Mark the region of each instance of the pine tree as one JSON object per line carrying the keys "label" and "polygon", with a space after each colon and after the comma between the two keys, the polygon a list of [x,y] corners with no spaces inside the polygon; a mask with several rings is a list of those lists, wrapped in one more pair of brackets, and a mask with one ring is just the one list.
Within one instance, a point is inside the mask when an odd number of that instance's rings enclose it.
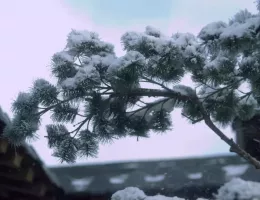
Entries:
{"label": "pine tree", "polygon": [[[143,33],[133,32],[126,32],[121,39],[125,52],[124,56],[120,57],[116,56],[113,45],[101,40],[96,32],[72,30],[68,35],[66,48],[62,51],[54,54],[52,58],[52,73],[57,79],[57,83],[53,84],[43,79],[36,80],[29,93],[21,92],[13,104],[14,118],[11,125],[5,128],[4,135],[13,143],[18,145],[27,139],[33,138],[40,125],[41,116],[50,111],[54,124],[46,126],[47,136],[50,147],[54,149],[54,155],[67,162],[74,162],[78,156],[89,156],[93,157],[97,155],[99,143],[130,136],[137,137],[148,137],[150,132],[164,132],[171,129],[172,125],[171,113],[177,108],[182,110],[182,115],[192,123],[203,122],[231,147],[231,151],[235,152],[260,169],[260,164],[225,135],[217,126],[229,126],[236,117],[242,120],[249,120],[259,112],[260,94],[260,68],[259,35],[256,31],[260,24],[260,16],[244,10],[239,12],[227,23],[219,21],[206,25],[197,36],[189,33],[176,33],[169,37],[152,27],[148,26]],[[182,86],[180,82],[185,75],[190,75],[196,87]],[[75,130],[67,130],[65,123],[74,123]]]}

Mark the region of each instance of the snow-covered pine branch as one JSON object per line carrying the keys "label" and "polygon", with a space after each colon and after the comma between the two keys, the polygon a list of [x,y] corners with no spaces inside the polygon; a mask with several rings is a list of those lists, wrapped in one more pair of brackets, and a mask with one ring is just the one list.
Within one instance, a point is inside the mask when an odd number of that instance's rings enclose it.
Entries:
{"label": "snow-covered pine branch", "polygon": [[[128,136],[141,137],[148,137],[150,132],[164,132],[170,129],[172,122],[169,115],[176,108],[181,108],[183,116],[187,117],[192,123],[203,121],[238,153],[252,163],[257,165],[254,161],[212,123],[215,122],[223,126],[230,125],[236,117],[248,119],[256,114],[260,100],[259,73],[260,69],[259,36],[256,31],[260,24],[259,15],[252,14],[245,10],[238,13],[227,23],[223,22],[215,22],[205,26],[197,36],[189,33],[178,33],[168,36],[155,28],[147,26],[144,32],[126,32],[121,39],[123,47],[126,52],[121,58],[116,56],[113,45],[102,40],[97,33],[84,30],[72,30],[68,35],[65,50],[53,54],[51,72],[58,81],[54,84],[42,79],[35,81],[30,92],[26,93],[21,92],[13,104],[14,118],[11,125],[5,129],[4,135],[12,140],[14,144],[18,144],[27,139],[34,138],[39,127],[41,116],[48,112],[52,113],[53,125],[47,125],[47,136],[50,147],[54,148],[54,155],[67,162],[73,162],[79,155],[92,156],[97,156],[99,143]],[[197,87],[193,88],[179,84],[185,74],[190,74],[193,81]],[[71,123],[75,126],[73,130],[69,130],[65,127],[65,123]],[[145,88],[143,82],[148,82],[151,86]],[[243,88],[244,83],[248,84],[249,88]]]}

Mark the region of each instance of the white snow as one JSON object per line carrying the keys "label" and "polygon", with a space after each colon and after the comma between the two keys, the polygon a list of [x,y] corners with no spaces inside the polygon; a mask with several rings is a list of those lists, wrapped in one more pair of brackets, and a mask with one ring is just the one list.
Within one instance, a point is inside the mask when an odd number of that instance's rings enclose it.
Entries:
{"label": "white snow", "polygon": [[52,58],[53,61],[55,65],[59,66],[62,65],[66,64],[67,62],[69,63],[73,63],[74,61],[74,59],[72,55],[71,55],[66,51],[62,51],[55,53]]}
{"label": "white snow", "polygon": [[116,59],[116,58],[113,54],[109,54],[105,56],[95,55],[94,55],[90,57],[90,61],[88,61],[94,65],[100,65],[104,67],[107,67],[111,65]]}
{"label": "white snow", "polygon": [[196,58],[192,58],[190,61],[194,64],[198,64],[196,63],[198,62]]}
{"label": "white snow", "polygon": [[202,29],[199,34],[199,37],[204,40],[209,39],[213,39],[213,37],[218,37],[218,35],[220,39],[234,38],[234,37],[238,38],[245,37],[250,37],[255,28],[259,26],[259,17],[253,17],[246,19],[243,24],[243,21],[239,22],[234,22],[229,25],[229,26],[225,23],[220,21],[218,22],[214,22],[207,25],[203,28]]}
{"label": "white snow", "polygon": [[[216,194],[214,199],[219,200],[235,200],[233,199],[240,200],[259,200],[260,198],[260,183],[249,181],[245,181],[239,178],[236,178],[228,182],[221,187]],[[150,196],[146,196],[144,192],[141,190],[135,187],[128,187],[113,194],[111,200],[185,200],[185,199],[177,197],[168,197],[161,195]],[[197,198],[197,200],[206,200],[208,199],[202,198]]]}
{"label": "white snow", "polygon": [[123,190],[118,191],[112,195],[111,200],[184,200],[183,198],[173,197],[166,197],[161,195],[151,196],[146,196],[144,192],[141,190],[135,187],[129,187]]}
{"label": "white snow", "polygon": [[165,36],[155,37],[144,33],[130,32],[126,32],[121,38],[125,48],[129,50],[136,49],[141,45],[145,44],[146,48],[151,49],[149,50],[154,50],[160,54],[162,55],[166,53],[169,53],[170,51],[175,54],[178,55],[178,53],[183,53],[184,56],[187,57],[191,54],[197,54],[197,52],[196,48],[198,45],[198,43],[194,35],[193,35],[189,33],[181,33],[175,34],[171,37]]}
{"label": "white snow", "polygon": [[126,180],[128,177],[128,175],[126,174],[122,174],[117,176],[111,177],[110,176],[109,182],[113,184],[123,184]]}
{"label": "white snow", "polygon": [[174,34],[172,37],[176,45],[180,47],[185,47],[185,48],[190,45],[197,45],[196,39],[194,35],[190,33],[176,33],[178,34]]}
{"label": "white snow", "polygon": [[73,179],[71,180],[71,184],[74,188],[75,190],[79,192],[82,191],[86,190],[90,184],[93,180],[93,177],[84,177],[86,178],[77,179]]}
{"label": "white snow", "polygon": [[76,88],[78,85],[84,81],[89,80],[99,83],[100,81],[100,76],[97,70],[91,65],[87,65],[82,68],[79,68],[78,71],[74,77],[65,79],[61,84],[62,87],[70,89]]}
{"label": "white snow", "polygon": [[227,165],[223,167],[222,166],[222,170],[224,170],[226,174],[226,176],[230,177],[230,176],[234,177],[232,176],[240,176],[244,174],[247,170],[249,167],[249,165],[247,164],[242,164],[238,165]]}
{"label": "white snow", "polygon": [[260,183],[248,181],[245,181],[239,178],[236,178],[225,184],[218,190],[218,194],[216,196],[217,200],[234,200],[237,195],[237,200],[247,200],[260,199]]}
{"label": "white snow", "polygon": [[135,187],[130,187],[126,188],[124,190],[120,190],[113,194],[111,198],[111,200],[144,200],[146,197],[145,193],[141,190]]}
{"label": "white snow", "polygon": [[129,51],[123,56],[115,60],[109,67],[107,71],[109,74],[113,74],[113,73],[121,70],[127,67],[132,64],[139,65],[140,67],[145,66],[146,62],[145,61],[145,57],[140,53],[136,51]]}
{"label": "white snow", "polygon": [[188,174],[188,178],[191,179],[201,179],[203,175],[201,172],[196,172],[198,173],[192,173]]}
{"label": "white snow", "polygon": [[215,68],[217,69],[224,66],[225,62],[228,62],[229,60],[229,58],[225,57],[224,52],[220,52],[215,59],[212,60],[207,63],[206,62],[205,68]]}
{"label": "white snow", "polygon": [[150,26],[146,26],[145,32],[146,34],[159,37],[163,35],[162,34],[161,31],[157,29],[154,27]]}
{"label": "white snow", "polygon": [[221,39],[236,37],[237,38],[246,37],[250,37],[255,28],[259,25],[259,17],[253,17],[255,18],[250,18],[244,23],[235,23],[231,25],[224,29],[220,36]]}
{"label": "white snow", "polygon": [[199,34],[198,36],[202,39],[205,39],[209,37],[216,36],[220,35],[227,26],[228,25],[224,22],[220,21],[216,22],[214,22],[207,25],[203,28],[202,29]]}
{"label": "white snow", "polygon": [[149,183],[154,182],[160,182],[164,180],[165,178],[165,174],[161,174],[157,175],[146,175],[144,178],[144,180],[147,182],[151,182]]}
{"label": "white snow", "polygon": [[99,41],[99,37],[97,33],[86,31],[88,30],[80,30],[82,31],[76,30],[72,30],[68,35],[67,42],[67,46],[68,48],[72,48],[77,47],[83,43],[92,41],[93,42],[97,42]]}

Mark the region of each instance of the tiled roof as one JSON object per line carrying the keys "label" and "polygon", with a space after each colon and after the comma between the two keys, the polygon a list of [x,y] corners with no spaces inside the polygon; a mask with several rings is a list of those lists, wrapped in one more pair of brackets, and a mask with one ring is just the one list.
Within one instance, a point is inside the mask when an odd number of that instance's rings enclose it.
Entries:
{"label": "tiled roof", "polygon": [[168,160],[146,161],[109,164],[87,165],[80,165],[64,167],[54,167],[50,169],[53,173],[55,173],[63,186],[68,193],[75,193],[98,194],[112,193],[130,186],[135,186],[147,192],[151,189],[164,195],[165,191],[177,191],[192,187],[211,187],[209,186],[220,187],[224,183],[234,177],[240,177],[246,180],[260,181],[260,172],[256,170],[239,157],[231,155],[233,156],[220,156],[201,158],[178,159]]}

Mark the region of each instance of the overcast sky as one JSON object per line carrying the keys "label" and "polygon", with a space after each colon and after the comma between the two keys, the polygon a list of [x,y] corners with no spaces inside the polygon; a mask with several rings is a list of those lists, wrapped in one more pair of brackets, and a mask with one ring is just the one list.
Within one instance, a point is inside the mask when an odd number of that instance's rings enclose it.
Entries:
{"label": "overcast sky", "polygon": [[[158,28],[167,34],[178,32],[190,32],[197,34],[202,27],[208,23],[221,20],[226,21],[232,17],[237,11],[247,8],[250,12],[256,12],[254,0],[134,0],[22,0],[0,1],[0,24],[1,28],[0,37],[0,66],[1,70],[0,77],[0,106],[12,116],[11,109],[11,103],[16,97],[19,91],[26,91],[31,85],[33,80],[40,77],[50,80],[50,73],[49,66],[51,57],[54,53],[63,49],[66,41],[66,36],[72,28],[77,29],[85,29],[98,32],[103,39],[114,44],[118,55],[123,55],[119,37],[128,30],[143,31],[146,25],[150,25]],[[98,158],[78,161],[78,163],[93,162],[107,162],[128,160],[169,158],[228,153],[228,147],[211,131],[204,124],[190,125],[177,112],[173,114],[174,129],[162,135],[153,135],[148,139],[143,139],[137,142],[135,138],[120,140],[109,145],[101,146]],[[43,136],[46,135],[44,125],[39,131],[39,140],[32,143],[36,150],[47,165],[53,165],[58,164],[58,160],[51,156],[51,152]],[[43,125],[51,123],[47,115],[43,121]],[[234,136],[228,128],[225,132],[229,137]],[[190,80],[185,80],[187,84]]]}

